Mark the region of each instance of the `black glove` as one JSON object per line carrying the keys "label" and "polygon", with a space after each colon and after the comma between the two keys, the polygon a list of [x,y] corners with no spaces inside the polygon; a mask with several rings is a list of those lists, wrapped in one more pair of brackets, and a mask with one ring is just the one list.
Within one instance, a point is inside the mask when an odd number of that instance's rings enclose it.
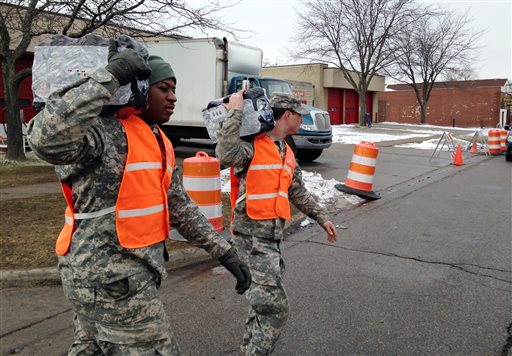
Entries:
{"label": "black glove", "polygon": [[250,287],[251,283],[251,275],[248,266],[241,261],[232,247],[229,251],[218,259],[221,264],[237,279],[237,283],[235,288],[238,294],[242,294]]}
{"label": "black glove", "polygon": [[143,80],[148,79],[151,74],[151,70],[149,66],[141,56],[134,50],[128,47],[119,53],[117,49],[117,42],[110,38],[109,45],[108,63],[105,68],[117,78],[121,86],[130,83],[136,79]]}

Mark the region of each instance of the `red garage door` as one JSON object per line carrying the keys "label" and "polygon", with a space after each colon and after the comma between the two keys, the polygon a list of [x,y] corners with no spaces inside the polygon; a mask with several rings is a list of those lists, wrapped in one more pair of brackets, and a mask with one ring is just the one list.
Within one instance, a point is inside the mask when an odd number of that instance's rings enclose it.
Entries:
{"label": "red garage door", "polygon": [[332,125],[343,124],[343,119],[342,115],[343,111],[343,91],[340,89],[328,88],[328,110],[330,117],[330,121]]}
{"label": "red garage door", "polygon": [[359,122],[358,117],[358,113],[359,97],[357,93],[353,90],[345,90],[345,124],[356,124]]}

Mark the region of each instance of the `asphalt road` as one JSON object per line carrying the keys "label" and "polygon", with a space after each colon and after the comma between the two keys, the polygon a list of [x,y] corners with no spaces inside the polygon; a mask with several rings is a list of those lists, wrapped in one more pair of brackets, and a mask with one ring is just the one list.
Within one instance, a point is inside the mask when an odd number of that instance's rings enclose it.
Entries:
{"label": "asphalt road", "polygon": [[[379,155],[375,188],[384,198],[345,212],[333,211],[333,221],[349,228],[340,232],[338,243],[328,244],[320,227],[312,225],[289,236],[285,242],[286,280],[291,308],[290,319],[276,350],[275,355],[500,355],[511,351],[512,293],[511,206],[512,165],[502,157],[465,157],[467,164],[462,167],[451,167],[444,158],[428,163],[428,154],[385,147]],[[172,272],[161,288],[162,300],[186,355],[237,355],[247,306],[245,299],[234,292],[234,280],[213,262],[209,261]],[[71,313],[59,285],[35,288],[4,289],[0,291],[1,320],[0,331],[0,353],[16,352],[21,355],[62,355],[72,341]],[[350,160],[351,147],[344,146],[321,158],[326,174],[343,180]]]}

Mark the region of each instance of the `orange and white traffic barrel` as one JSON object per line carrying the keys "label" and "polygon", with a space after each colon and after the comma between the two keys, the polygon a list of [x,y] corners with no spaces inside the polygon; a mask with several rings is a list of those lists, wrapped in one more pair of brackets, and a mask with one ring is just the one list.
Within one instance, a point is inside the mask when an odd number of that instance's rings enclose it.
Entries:
{"label": "orange and white traffic barrel", "polygon": [[210,157],[207,153],[201,151],[196,153],[195,157],[188,158],[183,161],[183,184],[185,189],[191,198],[198,206],[200,210],[209,221],[217,232],[224,230],[223,223],[221,190],[220,167],[220,161],[214,157]]}
{"label": "orange and white traffic barrel", "polygon": [[487,141],[488,146],[488,150],[490,154],[495,154],[493,155],[501,154],[502,151],[500,142],[501,138],[500,130],[490,130],[488,133],[488,143]]}
{"label": "orange and white traffic barrel", "polygon": [[500,141],[501,151],[504,152],[505,152],[507,148],[506,143],[508,132],[507,130],[499,130],[500,132]]}
{"label": "orange and white traffic barrel", "polygon": [[379,150],[374,143],[363,141],[356,145],[354,151],[347,176],[344,184],[337,184],[335,187],[339,190],[350,194],[354,194],[364,198],[374,200],[382,198],[373,191],[373,182],[376,166],[377,158]]}

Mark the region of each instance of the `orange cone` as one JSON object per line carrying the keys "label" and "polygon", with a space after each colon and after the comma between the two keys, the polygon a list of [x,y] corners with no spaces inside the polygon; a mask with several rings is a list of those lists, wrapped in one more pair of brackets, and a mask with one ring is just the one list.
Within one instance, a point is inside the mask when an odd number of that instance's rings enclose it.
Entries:
{"label": "orange cone", "polygon": [[453,163],[455,166],[459,166],[463,165],[462,150],[460,144],[458,144],[456,150]]}
{"label": "orange cone", "polygon": [[477,154],[478,152],[476,140],[475,139],[472,143],[471,147],[469,151],[469,152],[473,154]]}

